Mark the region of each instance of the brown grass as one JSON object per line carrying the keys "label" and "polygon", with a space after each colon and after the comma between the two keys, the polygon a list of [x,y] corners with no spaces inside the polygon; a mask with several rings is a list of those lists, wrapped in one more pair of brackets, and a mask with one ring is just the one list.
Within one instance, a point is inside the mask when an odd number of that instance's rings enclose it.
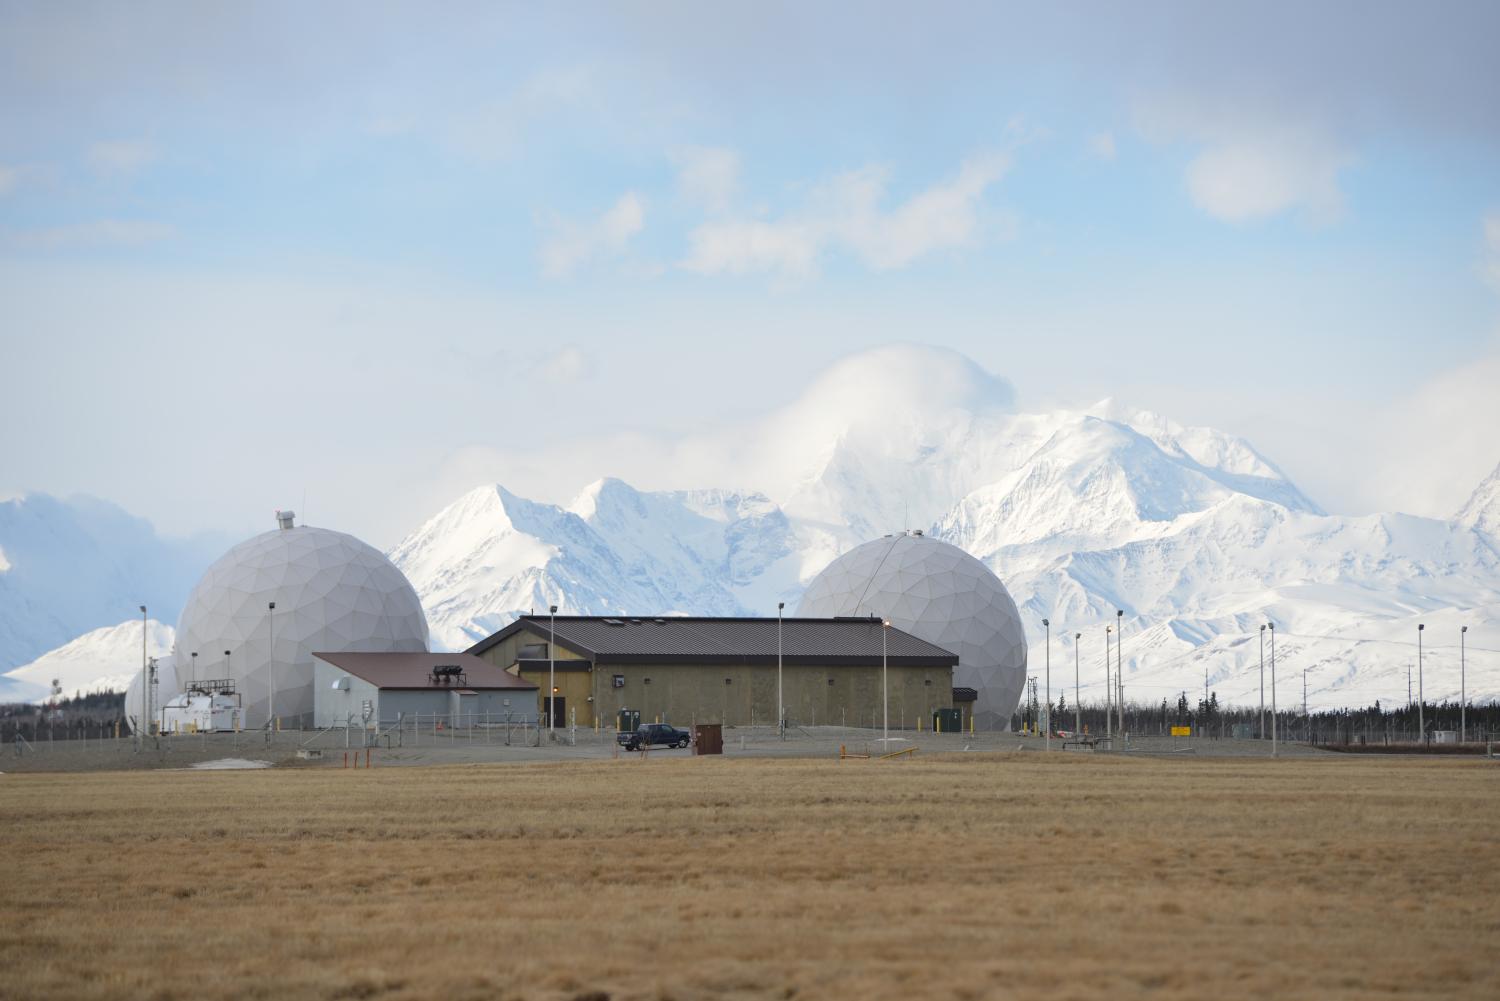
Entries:
{"label": "brown grass", "polygon": [[898,761],[660,759],[570,764],[230,773],[129,773],[0,777],[0,997],[521,998],[915,998],[1500,997],[1500,771],[1492,762],[1457,760],[1184,761],[971,754]]}

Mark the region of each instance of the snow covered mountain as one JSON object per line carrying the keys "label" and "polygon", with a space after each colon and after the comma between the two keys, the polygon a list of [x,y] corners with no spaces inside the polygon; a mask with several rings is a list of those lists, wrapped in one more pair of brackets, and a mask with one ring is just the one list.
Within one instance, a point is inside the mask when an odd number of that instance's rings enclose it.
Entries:
{"label": "snow covered mountain", "polygon": [[138,615],[138,606],[146,603],[151,615],[173,622],[193,582],[224,543],[216,538],[179,541],[161,539],[149,523],[107,502],[85,497],[59,499],[39,493],[0,502],[0,675],[91,631]]}
{"label": "snow covered mountain", "polygon": [[[91,631],[21,667],[0,676],[0,701],[38,701],[48,697],[54,679],[60,684],[64,698],[102,691],[124,691],[141,668],[143,627],[139,618]],[[160,657],[170,652],[174,636],[171,626],[149,619],[145,624],[146,652],[147,657]]]}
{"label": "snow covered mountain", "polygon": [[[1279,701],[1299,701],[1305,669],[1310,707],[1404,700],[1418,622],[1425,623],[1423,673],[1428,699],[1458,696],[1458,626],[1470,625],[1463,661],[1470,698],[1500,697],[1500,468],[1451,522],[1396,514],[1349,517],[1326,514],[1248,442],[1212,429],[1184,427],[1156,414],[1111,403],[1040,414],[1015,413],[1010,387],[953,352],[899,345],[862,353],[833,366],[791,404],[749,425],[689,439],[680,448],[679,463],[729,488],[644,491],[615,478],[593,482],[565,505],[534,502],[494,485],[473,489],[436,514],[390,551],[423,600],[435,646],[462,649],[523,613],[554,605],[576,614],[774,614],[778,600],[794,604],[807,582],[838,554],[874,536],[917,526],[966,549],[995,569],[1015,597],[1031,637],[1031,672],[1043,677],[1048,659],[1041,618],[1052,620],[1053,689],[1071,692],[1074,635],[1083,698],[1102,698],[1105,629],[1122,609],[1127,698],[1154,701],[1201,693],[1205,677],[1222,702],[1253,703],[1259,695],[1261,624],[1275,622]],[[44,558],[52,517],[18,532],[16,503],[0,509],[0,596],[21,594],[63,638],[128,616],[137,600],[136,568],[159,552],[147,537],[133,557],[73,529],[61,534],[60,562]],[[102,569],[74,608],[65,561],[80,551]],[[0,620],[0,651],[10,653],[25,617]],[[181,591],[208,560],[209,552],[183,579]],[[124,593],[127,606],[100,617]]]}
{"label": "snow covered mountain", "polygon": [[[1079,632],[1079,686],[1085,698],[1102,698],[1104,629],[1123,609],[1127,696],[1149,700],[1201,691],[1204,675],[1223,701],[1254,701],[1260,690],[1259,625],[1276,622],[1282,696],[1291,674],[1307,668],[1310,707],[1402,698],[1418,620],[1428,622],[1429,697],[1457,697],[1456,624],[1471,624],[1475,641],[1500,624],[1500,556],[1486,520],[1500,514],[1500,475],[1490,478],[1454,523],[1395,514],[1353,518],[1328,515],[1243,439],[1106,402],[1081,410],[1026,415],[1010,412],[1009,389],[957,355],[899,347],[855,356],[815,382],[803,398],[763,421],[736,461],[774,486],[771,493],[641,492],[615,479],[594,483],[566,508],[534,504],[493,486],[474,491],[437,516],[391,553],[422,594],[438,640],[460,647],[523,612],[556,603],[575,612],[774,614],[776,600],[791,600],[834,555],[877,534],[918,525],[982,558],[1007,582],[1028,624],[1034,673],[1045,671],[1043,616],[1053,620],[1059,690]],[[1478,642],[1466,662],[1470,697],[1500,697],[1500,661]],[[765,464],[765,439],[789,440],[778,469]]]}

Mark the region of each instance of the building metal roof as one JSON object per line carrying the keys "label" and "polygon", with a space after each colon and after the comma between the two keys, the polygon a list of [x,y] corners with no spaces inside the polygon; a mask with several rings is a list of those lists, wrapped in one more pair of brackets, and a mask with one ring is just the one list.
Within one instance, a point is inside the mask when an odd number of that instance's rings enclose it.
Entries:
{"label": "building metal roof", "polygon": [[[556,616],[556,645],[601,664],[650,663],[776,663],[778,622],[776,618],[580,616]],[[893,627],[886,630],[877,618],[788,618],[781,621],[782,659],[786,664],[869,666],[882,662],[882,632],[886,632],[886,656],[890,665],[950,668],[957,664],[958,655]],[[544,639],[549,637],[552,619],[546,615],[524,616],[469,649],[470,654],[482,653],[523,629]]]}
{"label": "building metal roof", "polygon": [[[509,689],[535,691],[537,686],[468,653],[386,652],[314,652],[314,657],[382,689],[409,689],[462,691]],[[463,680],[446,684],[433,682],[433,667],[456,666],[463,670]]]}

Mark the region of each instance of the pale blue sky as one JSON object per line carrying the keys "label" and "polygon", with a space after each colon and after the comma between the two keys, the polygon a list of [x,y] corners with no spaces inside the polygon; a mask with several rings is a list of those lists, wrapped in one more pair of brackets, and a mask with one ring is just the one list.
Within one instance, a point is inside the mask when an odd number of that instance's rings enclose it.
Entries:
{"label": "pale blue sky", "polygon": [[[793,398],[820,368],[851,351],[897,340],[951,346],[1014,383],[1022,409],[1109,396],[1248,436],[1330,510],[1448,512],[1500,458],[1500,59],[1500,8],[1493,4],[1068,4],[1040,16],[1026,5],[569,5],[567,14],[481,4],[5,4],[0,18],[0,491],[90,492],[119,502],[171,532],[260,528],[266,510],[310,494],[313,513],[388,544],[479,475],[546,499],[562,499],[600,472],[651,479],[622,453],[613,469],[590,470],[578,441],[606,427],[660,437],[744,419]],[[476,471],[454,455],[526,446],[581,456],[550,479],[512,480],[503,461]]]}

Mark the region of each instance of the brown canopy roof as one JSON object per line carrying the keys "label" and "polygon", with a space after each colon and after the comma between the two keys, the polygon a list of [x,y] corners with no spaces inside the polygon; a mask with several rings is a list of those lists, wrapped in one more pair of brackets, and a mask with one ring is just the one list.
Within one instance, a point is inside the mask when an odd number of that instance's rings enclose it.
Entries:
{"label": "brown canopy roof", "polygon": [[[314,657],[383,689],[425,689],[474,690],[514,689],[534,691],[537,686],[468,653],[342,652],[314,652]],[[454,678],[449,684],[434,683],[433,668],[455,665],[463,670],[463,679]]]}
{"label": "brown canopy roof", "polygon": [[[895,628],[884,629],[877,618],[785,618],[778,629],[777,618],[747,617],[560,616],[555,617],[556,643],[599,664],[650,663],[776,663],[779,637],[783,660],[788,664],[815,665],[878,666],[884,657],[893,666],[954,667],[959,659],[954,653]],[[552,619],[546,615],[522,616],[497,633],[471,647],[469,653],[482,653],[523,628],[545,640],[552,633]]]}

